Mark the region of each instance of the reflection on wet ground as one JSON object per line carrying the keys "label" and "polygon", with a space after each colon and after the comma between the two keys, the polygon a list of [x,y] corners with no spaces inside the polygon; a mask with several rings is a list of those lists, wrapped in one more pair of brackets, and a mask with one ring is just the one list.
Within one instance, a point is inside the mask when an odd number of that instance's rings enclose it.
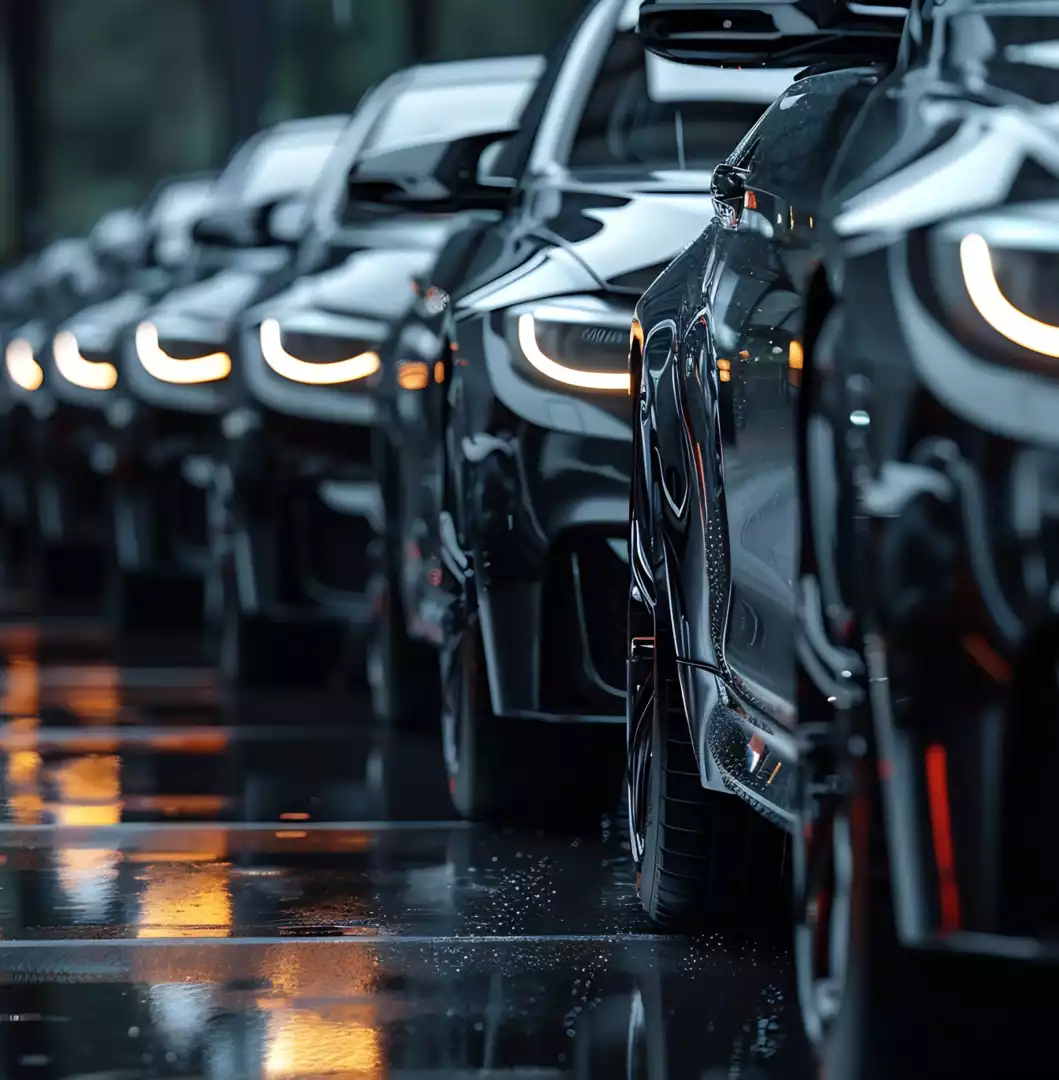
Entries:
{"label": "reflection on wet ground", "polygon": [[0,742],[0,1075],[6,1078],[141,1077],[293,1078],[298,1077],[631,1077],[653,1080],[809,1076],[784,949],[778,945],[717,935],[689,941],[653,934],[638,908],[621,828],[605,819],[592,835],[562,836],[469,826],[451,819],[436,739],[385,731],[372,722],[363,701],[324,694],[223,698],[210,671],[145,666],[119,668],[72,646],[44,648],[37,633],[4,636]]}

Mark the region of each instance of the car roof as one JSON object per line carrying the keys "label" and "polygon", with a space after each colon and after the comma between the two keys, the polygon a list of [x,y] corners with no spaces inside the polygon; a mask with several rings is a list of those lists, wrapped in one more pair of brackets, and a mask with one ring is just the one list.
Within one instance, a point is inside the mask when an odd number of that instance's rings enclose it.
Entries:
{"label": "car roof", "polygon": [[539,77],[543,73],[545,62],[544,57],[539,55],[519,55],[468,60],[439,62],[415,65],[402,72],[412,86],[432,86],[500,80],[530,80]]}
{"label": "car roof", "polygon": [[349,118],[348,114],[335,114],[331,115],[285,120],[262,129],[257,133],[266,137],[277,136],[294,136],[318,131],[324,133],[331,129],[342,129],[348,122]]}

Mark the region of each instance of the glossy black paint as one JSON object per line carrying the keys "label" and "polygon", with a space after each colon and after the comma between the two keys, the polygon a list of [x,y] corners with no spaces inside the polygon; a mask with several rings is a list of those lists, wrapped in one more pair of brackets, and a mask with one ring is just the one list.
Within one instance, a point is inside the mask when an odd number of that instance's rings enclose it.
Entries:
{"label": "glossy black paint", "polygon": [[[1021,746],[1054,741],[1033,718],[1054,695],[1057,652],[1053,491],[1058,407],[1052,361],[1000,333],[1005,311],[982,285],[996,279],[967,261],[966,237],[985,238],[1007,299],[1047,327],[1056,319],[1038,279],[1050,273],[1056,166],[1034,147],[1054,141],[1037,105],[1057,96],[1039,46],[1051,36],[1055,5],[969,2],[912,4],[898,53],[886,68],[806,73],[775,106],[713,184],[716,219],[646,294],[638,307],[632,359],[640,400],[632,543],[633,589],[665,611],[682,664],[682,686],[704,786],[729,786],[794,835],[796,951],[803,1016],[831,1075],[886,1076],[968,1049],[935,1014],[925,1021],[910,1003],[909,989],[989,963],[1022,992],[1039,983],[1019,965],[1051,962],[1057,882],[1053,866],[1022,838],[1054,822],[1054,807],[1028,793]],[[963,1023],[990,1024],[998,999],[984,982],[970,981],[959,997]],[[660,587],[649,552],[665,549]]]}
{"label": "glossy black paint", "polygon": [[[818,621],[834,648],[848,651],[858,639],[843,632],[844,612],[854,611],[863,669],[869,679],[888,673],[867,701],[879,754],[893,763],[882,790],[898,938],[904,943],[1031,959],[1054,934],[1059,887],[1054,867],[1021,838],[1056,823],[1054,809],[1026,791],[1019,748],[1028,739],[1050,748],[1055,734],[1035,719],[1053,698],[1057,657],[1055,480],[1059,466],[1059,393],[1053,359],[1007,340],[976,310],[957,249],[967,235],[985,237],[1007,299],[1045,324],[1056,323],[1054,307],[1032,283],[1054,258],[1050,221],[1059,193],[1059,170],[1039,153],[1038,104],[1059,97],[1059,80],[1036,51],[1059,24],[1059,5],[1015,3],[926,5],[910,20],[904,63],[873,95],[828,181],[825,268],[813,321],[823,329],[807,357],[815,384],[806,452],[821,481],[812,496],[812,578],[819,583]],[[856,502],[873,525],[854,529],[849,507]],[[929,190],[917,178],[929,169],[942,184]],[[1018,237],[1022,229],[1036,237],[1029,249]]]}
{"label": "glossy black paint", "polygon": [[[645,294],[638,306],[632,368],[637,386],[639,424],[635,452],[644,467],[633,498],[634,528],[642,539],[655,534],[665,546],[667,577],[659,618],[670,619],[703,783],[720,787],[723,777],[745,785],[743,753],[716,761],[709,747],[721,738],[709,723],[728,724],[726,711],[714,709],[718,686],[764,723],[766,734],[792,723],[795,710],[794,659],[798,509],[795,464],[801,318],[805,298],[823,247],[818,223],[825,177],[818,163],[833,157],[880,75],[874,68],[856,68],[800,77],[732,154],[714,185],[715,220]],[[789,822],[792,810],[782,781],[768,808]]]}
{"label": "glossy black paint", "polygon": [[[470,619],[481,631],[493,712],[502,717],[619,719],[624,695],[621,626],[631,432],[625,390],[576,389],[534,370],[519,344],[519,317],[555,303],[599,337],[628,327],[635,297],[654,279],[710,212],[701,194],[714,161],[695,161],[690,172],[635,163],[581,162],[575,137],[588,102],[612,72],[602,66],[610,48],[635,22],[635,6],[616,0],[593,5],[552,65],[524,121],[521,178],[509,211],[499,224],[459,237],[438,262],[437,285],[457,297],[453,311],[428,317],[418,310],[400,332],[398,352],[432,375],[422,386],[397,389],[388,455],[391,560],[400,568],[390,581],[412,638],[450,650]],[[623,72],[638,63],[630,53]]]}

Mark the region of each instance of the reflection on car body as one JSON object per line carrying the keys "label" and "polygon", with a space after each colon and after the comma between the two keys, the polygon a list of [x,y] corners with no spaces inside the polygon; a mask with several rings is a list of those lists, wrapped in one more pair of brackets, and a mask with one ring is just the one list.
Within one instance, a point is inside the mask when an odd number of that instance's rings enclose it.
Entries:
{"label": "reflection on car body", "polygon": [[[1059,404],[1044,346],[1052,312],[1036,287],[1048,261],[1056,177],[1050,130],[1036,106],[1049,78],[1022,49],[1050,34],[1054,4],[914,1],[902,29],[875,36],[875,65],[863,67],[865,19],[896,20],[876,5],[838,5],[824,37],[828,65],[806,70],[714,175],[715,220],[644,295],[637,309],[632,358],[639,416],[631,530],[630,805],[642,900],[661,921],[746,905],[775,889],[778,874],[744,875],[753,821],[743,815],[729,834],[728,854],[688,879],[689,861],[675,858],[657,774],[679,759],[664,734],[690,729],[694,753],[678,760],[699,774],[701,818],[683,814],[680,852],[705,852],[686,832],[694,823],[713,855],[725,788],[790,832],[795,883],[796,958],[805,1027],[833,1075],[883,1075],[981,1060],[992,1019],[1034,1011],[1038,979],[1023,969],[1002,1008],[989,985],[969,978],[957,1004],[939,997],[925,1016],[908,1008],[908,981],[934,978],[932,950],[1044,961],[1056,886],[1053,870],[1013,837],[1055,815],[1027,792],[1013,759],[1039,702],[1053,700],[1057,659],[1051,501]],[[750,29],[722,42],[708,32],[722,5],[686,4],[679,34],[651,2],[643,4],[642,33],[662,53],[713,62],[765,59],[774,47]],[[816,59],[811,35],[784,55]],[[762,27],[788,5],[762,3]]]}
{"label": "reflection on car body", "polygon": [[[403,691],[401,673],[414,663],[424,685],[436,661],[422,646],[441,648],[442,711],[448,767],[458,809],[468,816],[570,812],[612,803],[620,739],[611,722],[620,721],[624,692],[621,587],[628,506],[627,333],[633,301],[704,221],[707,208],[699,192],[713,167],[794,74],[727,71],[701,76],[645,54],[634,33],[637,4],[607,0],[590,7],[528,104],[522,134],[498,165],[519,178],[512,204],[500,225],[457,236],[442,253],[429,281],[457,298],[452,308],[433,317],[414,311],[399,333],[398,358],[434,375],[427,384],[396,388],[395,420],[383,457],[390,547],[379,579],[385,596],[375,705],[382,713],[416,712],[422,700]],[[543,785],[530,762],[547,760],[548,783]]]}

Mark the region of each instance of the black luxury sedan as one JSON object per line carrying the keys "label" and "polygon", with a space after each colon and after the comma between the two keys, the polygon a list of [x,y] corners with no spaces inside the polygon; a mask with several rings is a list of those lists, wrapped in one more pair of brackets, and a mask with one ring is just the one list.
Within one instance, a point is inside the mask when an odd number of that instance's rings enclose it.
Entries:
{"label": "black luxury sedan", "polygon": [[142,250],[143,226],[139,211],[124,209],[107,212],[86,237],[55,240],[12,272],[6,288],[11,306],[5,316],[3,369],[0,381],[4,413],[3,513],[10,583],[62,602],[72,585],[74,609],[98,590],[103,564],[101,551],[85,552],[86,560],[62,548],[62,510],[50,471],[53,444],[49,436],[59,406],[49,375],[52,333],[72,312],[121,292],[137,264]]}
{"label": "black luxury sedan", "polygon": [[[104,600],[114,564],[113,546],[127,539],[125,530],[115,527],[110,477],[127,466],[128,444],[124,436],[133,410],[118,375],[117,359],[121,348],[148,307],[186,274],[192,249],[191,228],[208,203],[214,177],[205,173],[170,178],[159,183],[143,207],[123,219],[124,241],[111,258],[114,285],[109,296],[82,309],[54,327],[51,339],[40,352],[42,383],[34,398],[47,398],[46,416],[35,427],[36,494],[40,533],[45,544],[56,552],[53,561],[81,565],[82,584],[90,590],[102,586]],[[97,574],[83,574],[87,564],[95,564]]]}
{"label": "black luxury sedan", "polygon": [[[544,65],[541,57],[525,56],[422,65],[393,74],[365,97],[310,194],[306,230],[295,263],[296,281],[251,307],[239,321],[235,373],[227,382],[222,423],[228,445],[218,480],[227,494],[225,528],[213,545],[226,608],[222,653],[229,676],[248,683],[274,673],[297,655],[306,630],[328,614],[363,630],[370,624],[367,552],[382,529],[381,500],[371,461],[372,432],[382,415],[378,401],[391,328],[416,301],[416,282],[426,273],[447,236],[466,222],[493,213],[509,194],[508,188],[457,177],[468,153],[478,155],[512,131]],[[300,658],[301,677],[312,677]]]}
{"label": "black luxury sedan", "polygon": [[520,135],[498,153],[492,172],[518,179],[506,214],[498,224],[475,223],[451,238],[429,279],[422,300],[399,332],[391,377],[393,420],[382,428],[378,449],[387,515],[387,537],[378,572],[379,643],[371,673],[377,711],[384,716],[404,713],[438,677],[440,650],[442,722],[450,789],[459,812],[470,818],[570,816],[615,805],[623,750],[625,542],[629,486],[628,333],[634,300],[707,219],[711,208],[702,194],[711,170],[788,84],[794,72],[760,71],[698,72],[646,54],[635,33],[637,2],[602,0],[590,6],[550,66],[524,116]]}
{"label": "black luxury sedan", "polygon": [[235,318],[259,297],[287,279],[309,192],[346,125],[347,117],[335,116],[285,122],[259,133],[236,149],[211,190],[208,204],[192,228],[192,253],[182,279],[139,317],[132,332],[124,336],[114,364],[123,399],[130,407],[123,419],[126,466],[112,476],[118,570],[114,604],[120,625],[127,631],[155,630],[160,618],[168,625],[201,626],[205,611],[218,606],[205,587],[211,565],[209,521],[213,487],[213,467],[222,445],[219,421],[225,399],[223,386],[231,371]]}
{"label": "black luxury sedan", "polygon": [[759,826],[766,821],[789,831],[795,882],[796,960],[803,1017],[832,1077],[960,1075],[1023,1052],[1015,1033],[1045,1016],[1054,993],[1059,887],[1053,859],[1031,837],[1050,835],[1055,803],[1027,773],[1026,746],[1053,751],[1059,663],[1057,487],[1059,476],[1058,316],[1051,295],[1059,173],[1053,108],[1059,89],[1049,44],[1059,23],[1057,3],[915,0],[906,12],[876,4],[644,3],[639,30],[647,45],[668,57],[709,64],[806,63],[806,69],[718,169],[711,180],[714,220],[645,294],[637,307],[631,352],[635,458],[630,530],[628,764],[631,833],[644,906],[663,925],[752,910],[780,884],[781,852]]}

